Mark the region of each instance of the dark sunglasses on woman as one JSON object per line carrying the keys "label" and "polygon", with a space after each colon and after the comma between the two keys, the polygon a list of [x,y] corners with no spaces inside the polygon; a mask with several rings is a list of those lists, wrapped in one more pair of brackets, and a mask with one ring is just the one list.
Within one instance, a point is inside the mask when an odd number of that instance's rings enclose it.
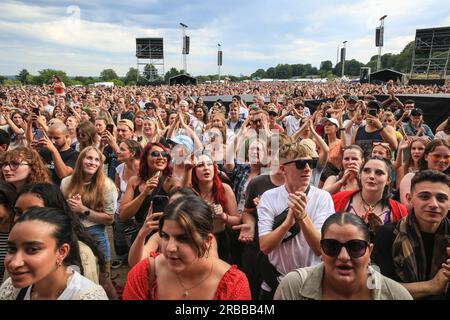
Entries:
{"label": "dark sunglasses on woman", "polygon": [[162,152],[158,151],[154,151],[149,154],[153,157],[159,157],[161,156],[165,158],[167,158],[171,155],[167,152],[163,151]]}
{"label": "dark sunglasses on woman", "polygon": [[351,258],[355,259],[359,258],[365,254],[369,243],[366,241],[358,239],[354,239],[346,242],[347,243],[342,243],[334,239],[322,239],[320,242],[323,252],[328,256],[333,257],[337,257],[340,253],[343,247],[345,247],[347,252]]}
{"label": "dark sunglasses on woman", "polygon": [[298,159],[300,160],[295,160],[284,163],[283,165],[286,165],[291,163],[295,163],[297,169],[300,170],[304,170],[306,166],[307,163],[310,169],[312,169],[316,168],[318,161],[318,159],[312,159],[302,160]]}

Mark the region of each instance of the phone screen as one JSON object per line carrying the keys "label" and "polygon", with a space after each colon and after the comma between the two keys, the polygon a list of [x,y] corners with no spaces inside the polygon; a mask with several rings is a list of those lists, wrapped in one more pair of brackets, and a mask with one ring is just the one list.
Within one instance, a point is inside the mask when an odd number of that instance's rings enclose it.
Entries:
{"label": "phone screen", "polygon": [[152,202],[153,212],[163,212],[168,203],[169,198],[168,197],[168,196],[157,195],[153,197]]}
{"label": "phone screen", "polygon": [[39,116],[40,114],[39,108],[35,107],[33,107],[32,111],[34,114]]}
{"label": "phone screen", "polygon": [[34,136],[36,140],[39,140],[43,138],[44,136],[44,134],[42,130],[41,129],[37,129],[39,130],[36,130],[35,135],[36,136]]}
{"label": "phone screen", "polygon": [[113,134],[114,126],[115,125],[109,124],[106,125],[106,130],[110,132],[112,134]]}
{"label": "phone screen", "polygon": [[377,110],[375,109],[369,109],[368,112],[369,115],[376,117],[377,115]]}

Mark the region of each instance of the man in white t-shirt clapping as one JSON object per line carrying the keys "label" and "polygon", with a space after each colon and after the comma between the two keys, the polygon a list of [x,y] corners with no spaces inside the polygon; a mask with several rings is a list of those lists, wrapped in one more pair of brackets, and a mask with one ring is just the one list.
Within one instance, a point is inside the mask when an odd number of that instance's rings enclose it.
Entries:
{"label": "man in white t-shirt clapping", "polygon": [[[281,146],[279,153],[280,163],[280,171],[285,175],[285,184],[265,192],[262,196],[257,210],[258,214],[258,224],[260,247],[261,251],[267,256],[269,261],[276,270],[277,280],[291,271],[298,268],[311,266],[320,262],[320,240],[321,236],[320,229],[323,223],[334,211],[334,207],[331,195],[327,192],[310,185],[312,171],[317,164],[317,160],[312,158],[312,150],[302,142]],[[276,288],[271,288],[266,281],[262,283],[260,299],[271,299]]]}

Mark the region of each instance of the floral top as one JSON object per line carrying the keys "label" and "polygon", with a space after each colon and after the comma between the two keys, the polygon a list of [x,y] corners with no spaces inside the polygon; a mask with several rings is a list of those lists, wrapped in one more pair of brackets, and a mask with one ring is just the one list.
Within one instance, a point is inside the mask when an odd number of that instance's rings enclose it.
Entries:
{"label": "floral top", "polygon": [[[109,300],[102,286],[94,283],[69,267],[67,271],[73,274],[67,279],[67,287],[56,300]],[[11,278],[8,278],[0,288],[0,300],[16,300],[21,288],[16,288],[13,286]],[[23,300],[30,300],[31,286],[27,290]]]}

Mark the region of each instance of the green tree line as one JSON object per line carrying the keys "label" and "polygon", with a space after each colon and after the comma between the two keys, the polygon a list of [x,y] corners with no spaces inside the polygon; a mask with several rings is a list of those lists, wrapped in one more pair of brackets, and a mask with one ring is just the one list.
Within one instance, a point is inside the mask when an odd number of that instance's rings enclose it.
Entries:
{"label": "green tree line", "polygon": [[[63,70],[46,69],[40,70],[37,75],[32,75],[25,69],[20,70],[15,80],[8,80],[4,76],[0,76],[0,84],[11,85],[29,84],[33,85],[52,84],[52,75],[57,74],[66,85],[87,85],[102,81],[112,81],[116,86],[133,85],[137,84],[142,85],[156,83],[168,83],[170,78],[177,75],[186,73],[173,67],[162,78],[155,66],[149,64],[144,67],[142,74],[138,76],[138,69],[131,66],[124,77],[119,77],[113,69],[106,69],[102,70],[98,77],[92,77],[78,76],[70,78]],[[239,81],[251,79],[273,78],[276,79],[287,79],[295,77],[304,77],[317,76],[323,78],[330,78],[341,75],[342,70],[342,66],[340,62],[333,67],[333,63],[329,59],[321,62],[319,69],[309,64],[279,64],[266,70],[262,69],[257,70],[249,76],[241,75],[239,77],[231,75],[225,75],[221,76],[221,80],[226,76],[232,81]],[[387,68],[396,70],[405,73],[409,73],[411,66],[411,61],[414,48],[414,40],[406,45],[402,52],[398,54],[386,53],[381,56],[381,69]],[[344,71],[345,75],[352,76],[359,76],[361,67],[371,67],[372,71],[376,70],[378,55],[373,55],[369,62],[365,64],[355,59],[349,60],[345,60]],[[217,81],[219,74],[197,76],[198,82],[213,81]]]}

